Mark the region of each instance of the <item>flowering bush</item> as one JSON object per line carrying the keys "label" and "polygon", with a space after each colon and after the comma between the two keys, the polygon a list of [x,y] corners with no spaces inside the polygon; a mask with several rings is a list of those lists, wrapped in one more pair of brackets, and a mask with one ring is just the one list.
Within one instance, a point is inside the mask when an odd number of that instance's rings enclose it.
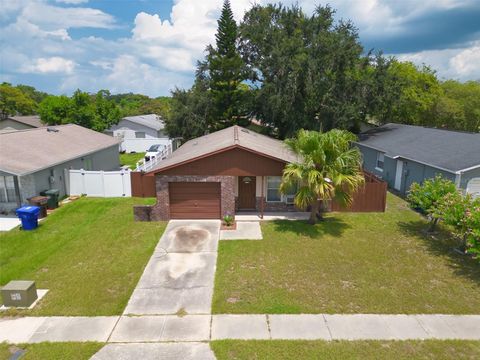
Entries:
{"label": "flowering bush", "polygon": [[469,195],[463,196],[459,194],[447,194],[444,198],[439,207],[439,213],[441,213],[443,221],[452,227],[455,235],[461,240],[465,250],[480,259],[480,198],[474,199]]}
{"label": "flowering bush", "polygon": [[407,200],[411,208],[419,211],[428,216],[431,223],[429,231],[433,231],[441,215],[438,211],[440,204],[448,193],[454,195],[458,193],[455,185],[452,181],[442,178],[439,174],[434,178],[425,180],[422,184],[414,183],[411,186],[407,196]]}

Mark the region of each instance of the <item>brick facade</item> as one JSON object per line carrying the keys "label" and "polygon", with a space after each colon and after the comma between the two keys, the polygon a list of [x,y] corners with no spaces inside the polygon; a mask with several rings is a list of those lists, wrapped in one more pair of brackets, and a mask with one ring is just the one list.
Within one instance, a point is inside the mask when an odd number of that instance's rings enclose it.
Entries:
{"label": "brick facade", "polygon": [[180,176],[170,175],[156,175],[156,181],[155,179],[157,203],[151,206],[134,206],[134,216],[136,221],[153,221],[168,220],[170,219],[169,188],[168,184],[171,182],[219,182],[221,189],[221,215],[231,214],[235,214],[235,199],[234,176],[198,176],[184,175]]}

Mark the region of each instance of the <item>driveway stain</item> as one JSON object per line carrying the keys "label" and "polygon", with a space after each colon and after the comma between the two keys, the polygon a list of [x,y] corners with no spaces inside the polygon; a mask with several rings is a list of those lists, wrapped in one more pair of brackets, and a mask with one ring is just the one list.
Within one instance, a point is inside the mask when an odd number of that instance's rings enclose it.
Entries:
{"label": "driveway stain", "polygon": [[195,226],[182,226],[172,232],[173,239],[172,240],[172,245],[176,248],[178,252],[193,252],[201,250],[205,243],[209,241],[211,236],[209,231]]}
{"label": "driveway stain", "polygon": [[206,262],[199,256],[189,256],[187,257],[177,257],[174,262],[170,263],[168,267],[167,273],[168,279],[176,280],[183,277],[188,281],[189,274],[194,275],[206,266]]}

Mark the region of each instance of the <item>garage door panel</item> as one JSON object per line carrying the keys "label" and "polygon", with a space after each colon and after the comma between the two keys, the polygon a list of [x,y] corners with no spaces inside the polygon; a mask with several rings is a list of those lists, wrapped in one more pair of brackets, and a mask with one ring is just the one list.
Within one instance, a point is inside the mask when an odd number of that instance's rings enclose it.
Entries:
{"label": "garage door panel", "polygon": [[216,219],[220,218],[220,210],[221,206],[220,195],[220,183],[207,182],[203,183],[198,182],[182,183],[174,182],[176,183],[169,183],[170,203],[170,217],[173,219]]}

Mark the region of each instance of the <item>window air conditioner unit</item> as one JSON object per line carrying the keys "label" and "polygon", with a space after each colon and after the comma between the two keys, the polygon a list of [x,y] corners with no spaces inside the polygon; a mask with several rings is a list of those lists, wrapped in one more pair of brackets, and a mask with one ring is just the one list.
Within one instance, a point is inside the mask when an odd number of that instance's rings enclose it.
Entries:
{"label": "window air conditioner unit", "polygon": [[294,204],[295,195],[285,195],[285,200],[286,204]]}

